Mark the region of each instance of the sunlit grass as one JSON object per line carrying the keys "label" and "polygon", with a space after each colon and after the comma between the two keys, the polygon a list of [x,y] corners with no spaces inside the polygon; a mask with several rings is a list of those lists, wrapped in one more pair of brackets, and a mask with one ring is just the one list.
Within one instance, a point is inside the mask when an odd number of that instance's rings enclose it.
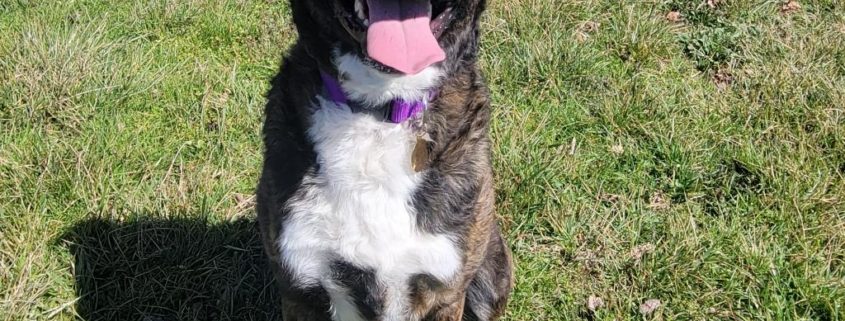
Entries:
{"label": "sunlit grass", "polygon": [[[498,209],[518,265],[517,285],[506,320],[648,319],[845,320],[845,49],[845,6],[836,0],[802,1],[798,10],[784,10],[784,1],[643,1],[601,1],[517,0],[492,2],[483,23],[481,66],[493,93],[494,115],[493,137]],[[282,54],[295,38],[286,1],[204,0],[166,1],[11,1],[0,4],[0,320],[262,320],[277,317],[275,292],[254,231],[251,197],[261,167],[260,125],[265,92]],[[649,299],[659,299],[662,305],[644,317],[639,306]],[[592,294],[605,304],[593,312],[585,304]],[[666,19],[672,10],[680,13],[680,22]]]}

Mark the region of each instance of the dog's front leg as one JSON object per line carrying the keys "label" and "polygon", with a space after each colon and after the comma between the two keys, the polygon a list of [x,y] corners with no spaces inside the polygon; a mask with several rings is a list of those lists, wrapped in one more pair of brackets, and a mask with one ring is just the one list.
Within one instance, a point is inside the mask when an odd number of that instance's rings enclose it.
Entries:
{"label": "dog's front leg", "polygon": [[461,293],[456,301],[448,305],[441,308],[434,314],[433,318],[427,320],[434,321],[462,321],[464,312],[465,299],[465,295]]}
{"label": "dog's front leg", "polygon": [[282,299],[282,311],[283,321],[333,321],[328,311],[328,309],[324,304],[304,303],[298,300],[288,299]]}

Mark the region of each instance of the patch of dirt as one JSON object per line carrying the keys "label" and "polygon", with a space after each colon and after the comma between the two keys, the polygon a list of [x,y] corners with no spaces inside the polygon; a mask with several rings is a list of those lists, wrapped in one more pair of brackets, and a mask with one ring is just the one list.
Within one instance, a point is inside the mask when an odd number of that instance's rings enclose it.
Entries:
{"label": "patch of dirt", "polygon": [[658,308],[662,305],[661,301],[657,299],[649,299],[640,305],[640,313],[644,315],[648,315],[652,313]]}
{"label": "patch of dirt", "polygon": [[638,265],[641,261],[642,257],[646,254],[653,252],[656,246],[651,243],[645,243],[636,246],[632,248],[629,255],[634,262],[634,265]]}
{"label": "patch of dirt", "polygon": [[620,144],[613,144],[615,145],[611,146],[610,150],[613,154],[620,155],[624,153],[624,147]]}
{"label": "patch of dirt", "polygon": [[595,295],[591,295],[587,300],[587,307],[589,311],[594,312],[598,309],[604,306],[604,302],[602,298]]}
{"label": "patch of dirt", "polygon": [[723,69],[719,69],[713,76],[713,80],[718,90],[722,91],[726,89],[733,83],[734,79],[733,74]]}
{"label": "patch of dirt", "polygon": [[679,11],[670,11],[670,12],[666,14],[665,18],[669,21],[675,23],[681,22],[683,19],[682,15],[681,14]]}
{"label": "patch of dirt", "polygon": [[603,203],[605,205],[611,206],[615,206],[620,205],[620,204],[623,200],[622,196],[621,195],[609,193],[601,192],[597,197],[599,201]]}
{"label": "patch of dirt", "polygon": [[581,31],[587,33],[592,33],[598,31],[599,28],[601,24],[593,21],[586,21],[578,28],[580,32]]}
{"label": "patch of dirt", "polygon": [[604,262],[595,251],[587,249],[583,250],[576,251],[573,260],[576,262],[580,263],[585,272],[591,275],[597,274],[601,269]]}
{"label": "patch of dirt", "polygon": [[601,24],[593,21],[586,21],[579,26],[576,30],[575,35],[577,42],[584,42],[589,38],[591,34],[597,32]]}
{"label": "patch of dirt", "polygon": [[671,204],[671,200],[667,198],[664,193],[658,191],[653,194],[651,198],[649,203],[648,208],[655,210],[665,210],[670,208]]}
{"label": "patch of dirt", "polygon": [[795,12],[800,10],[802,5],[798,2],[793,0],[788,1],[782,5],[780,9],[781,13],[787,14]]}

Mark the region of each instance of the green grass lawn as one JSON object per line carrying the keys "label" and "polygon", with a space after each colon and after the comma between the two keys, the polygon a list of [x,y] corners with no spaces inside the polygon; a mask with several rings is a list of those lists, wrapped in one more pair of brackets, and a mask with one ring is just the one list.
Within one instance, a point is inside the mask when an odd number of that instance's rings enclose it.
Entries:
{"label": "green grass lawn", "polygon": [[[484,32],[480,64],[494,94],[493,134],[498,209],[517,263],[517,285],[505,320],[626,320],[630,319],[845,320],[845,3],[838,0],[717,0],[620,1],[616,0],[493,0],[483,23]],[[0,320],[266,320],[278,317],[278,290],[273,286],[255,230],[252,195],[260,168],[263,95],[284,51],[295,39],[286,0],[232,0],[54,1],[0,0]],[[645,314],[640,305],[655,298],[661,304]],[[604,303],[593,311],[586,304],[591,295]]]}

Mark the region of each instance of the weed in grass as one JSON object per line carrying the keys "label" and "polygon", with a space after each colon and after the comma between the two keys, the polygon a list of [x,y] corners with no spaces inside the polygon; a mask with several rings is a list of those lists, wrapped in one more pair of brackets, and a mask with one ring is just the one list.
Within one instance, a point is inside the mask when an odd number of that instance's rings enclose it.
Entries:
{"label": "weed in grass", "polygon": [[682,45],[685,53],[689,59],[693,60],[697,69],[701,71],[714,71],[737,63],[739,47],[739,42],[742,35],[735,27],[729,26],[705,28],[690,34],[681,35],[678,40]]}

